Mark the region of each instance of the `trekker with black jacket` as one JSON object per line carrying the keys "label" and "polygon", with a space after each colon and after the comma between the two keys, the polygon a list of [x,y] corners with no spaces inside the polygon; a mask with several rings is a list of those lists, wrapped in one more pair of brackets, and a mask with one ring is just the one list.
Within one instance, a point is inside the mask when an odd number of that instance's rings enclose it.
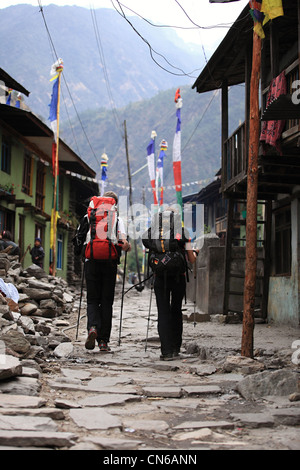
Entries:
{"label": "trekker with black jacket", "polygon": [[16,255],[20,255],[20,250],[19,246],[15,243],[13,242],[11,232],[7,231],[8,230],[3,230],[0,235],[0,251],[4,251],[10,255],[14,256]]}
{"label": "trekker with black jacket", "polygon": [[43,248],[41,244],[41,238],[37,237],[35,240],[34,246],[31,250],[30,253],[32,258],[32,262],[36,265],[42,268],[43,268],[44,262],[45,253]]}
{"label": "trekker with black jacket", "polygon": [[186,292],[187,272],[187,261],[194,263],[197,255],[197,251],[193,250],[190,241],[186,235],[186,230],[182,229],[181,217],[178,211],[171,208],[161,213],[155,214],[154,218],[148,231],[143,235],[142,240],[144,245],[149,251],[149,263],[154,275],[154,289],[158,312],[158,332],[161,344],[161,360],[172,360],[178,358],[182,342],[183,325],[182,314],[182,302]]}

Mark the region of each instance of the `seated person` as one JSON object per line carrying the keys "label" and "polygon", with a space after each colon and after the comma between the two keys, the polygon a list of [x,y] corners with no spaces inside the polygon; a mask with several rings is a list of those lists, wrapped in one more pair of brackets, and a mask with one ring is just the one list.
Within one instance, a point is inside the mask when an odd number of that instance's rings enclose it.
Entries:
{"label": "seated person", "polygon": [[1,232],[0,237],[0,251],[4,251],[10,255],[18,255],[20,254],[20,250],[18,245],[12,241],[12,236],[10,232],[6,230],[5,230]]}

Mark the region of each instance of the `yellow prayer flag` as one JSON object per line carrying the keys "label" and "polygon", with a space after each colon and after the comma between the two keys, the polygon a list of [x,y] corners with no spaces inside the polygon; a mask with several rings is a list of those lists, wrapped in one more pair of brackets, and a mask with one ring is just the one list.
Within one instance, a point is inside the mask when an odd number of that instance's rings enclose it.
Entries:
{"label": "yellow prayer flag", "polygon": [[261,11],[265,14],[265,18],[263,24],[266,24],[268,21],[273,19],[279,16],[283,16],[285,14],[284,13],[282,5],[282,0],[262,0],[262,4]]}
{"label": "yellow prayer flag", "polygon": [[57,221],[59,217],[58,211],[56,211],[53,207],[51,214],[51,222],[50,239],[50,248],[53,249],[54,247],[54,230],[56,230],[57,222]]}

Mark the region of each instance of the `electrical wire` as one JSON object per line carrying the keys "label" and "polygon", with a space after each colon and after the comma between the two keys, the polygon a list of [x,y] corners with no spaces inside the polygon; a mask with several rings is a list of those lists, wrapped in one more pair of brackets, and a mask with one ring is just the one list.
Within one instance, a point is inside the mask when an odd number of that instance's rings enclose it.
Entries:
{"label": "electrical wire", "polygon": [[90,4],[90,9],[93,25],[98,50],[103,69],[106,86],[110,104],[115,121],[117,130],[118,130],[123,138],[122,126],[121,126],[118,114],[116,108],[113,96],[111,89],[109,77],[105,59],[101,38],[98,25],[95,11],[94,7]]}
{"label": "electrical wire", "polygon": [[161,28],[170,28],[174,29],[191,30],[196,30],[201,29],[206,30],[213,29],[224,28],[228,29],[232,27],[233,23],[232,22],[226,23],[221,23],[214,25],[205,26],[201,26],[192,21],[186,13],[182,6],[177,2],[180,7],[184,12],[189,19],[191,20],[194,25],[193,27],[181,26],[162,24],[157,24],[152,22],[144,17],[143,16],[132,9],[125,5],[120,2],[118,2],[120,5],[130,11],[135,15],[141,18],[141,19],[149,24],[154,27]]}
{"label": "electrical wire", "polygon": [[[97,157],[94,151],[90,141],[87,135],[81,120],[75,104],[67,82],[64,73],[62,73],[63,79],[70,98],[76,114],[78,120],[80,124],[82,130],[88,143],[94,157],[97,163],[97,168],[100,168],[100,162]],[[42,15],[43,20],[47,33],[51,46],[56,58],[57,61],[59,57],[56,50],[50,31],[44,14],[44,11],[41,0],[38,0],[38,4],[40,8],[40,12]]]}
{"label": "electrical wire", "polygon": [[[115,5],[113,0],[111,0],[112,5],[116,12],[122,17],[123,17],[135,32],[142,40],[148,46],[152,60],[162,69],[168,73],[177,76],[186,76],[194,79],[198,77],[191,75],[201,69],[196,69],[188,73],[183,70],[182,69],[171,64],[165,56],[154,49],[146,38],[143,37],[127,17],[122,7],[121,3],[117,0],[116,1],[119,6],[120,10],[117,9]],[[163,66],[155,59],[154,54],[161,57],[168,65],[174,69],[179,71],[181,73],[177,73],[170,70]]]}
{"label": "electrical wire", "polygon": [[183,154],[185,149],[186,149],[190,141],[194,135],[196,131],[201,123],[205,115],[212,103],[214,99],[217,95],[219,92],[219,90],[215,90],[212,96],[203,113],[201,117],[194,130],[185,144],[184,148],[183,148],[181,153]]}

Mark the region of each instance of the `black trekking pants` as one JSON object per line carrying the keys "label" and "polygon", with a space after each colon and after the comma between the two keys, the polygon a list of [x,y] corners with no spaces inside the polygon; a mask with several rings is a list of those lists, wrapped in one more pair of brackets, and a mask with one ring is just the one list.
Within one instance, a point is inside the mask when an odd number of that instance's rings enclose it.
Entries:
{"label": "black trekking pants", "polygon": [[117,270],[117,262],[113,261],[101,261],[89,260],[85,262],[85,269],[87,292],[87,327],[88,331],[92,326],[95,326],[97,330],[97,341],[103,340],[101,341],[109,342],[111,333],[114,296]]}
{"label": "black trekking pants", "polygon": [[155,276],[154,287],[158,312],[158,332],[160,339],[162,356],[179,352],[182,342],[182,333],[183,329],[182,314],[182,302],[185,294],[186,286],[186,280],[184,275],[169,277],[159,276]]}

